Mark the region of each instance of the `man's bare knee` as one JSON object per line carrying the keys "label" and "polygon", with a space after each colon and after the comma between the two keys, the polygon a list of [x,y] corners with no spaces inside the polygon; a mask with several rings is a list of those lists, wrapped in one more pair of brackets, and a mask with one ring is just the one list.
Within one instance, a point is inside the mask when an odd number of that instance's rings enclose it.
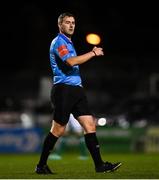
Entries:
{"label": "man's bare knee", "polygon": [[54,121],[53,120],[52,126],[50,130],[51,133],[57,137],[59,137],[63,135],[65,131],[66,125],[62,125]]}
{"label": "man's bare knee", "polygon": [[88,115],[86,115],[78,117],[78,120],[80,124],[81,124],[84,129],[85,133],[91,133],[96,132],[96,125],[95,120],[92,116]]}

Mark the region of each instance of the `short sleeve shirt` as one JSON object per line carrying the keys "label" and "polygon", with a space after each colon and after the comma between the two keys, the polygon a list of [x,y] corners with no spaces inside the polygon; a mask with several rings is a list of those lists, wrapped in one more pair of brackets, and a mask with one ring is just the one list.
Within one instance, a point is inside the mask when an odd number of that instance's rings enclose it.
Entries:
{"label": "short sleeve shirt", "polygon": [[50,61],[51,67],[53,74],[53,83],[56,84],[61,83],[69,85],[80,86],[82,86],[80,74],[79,67],[78,65],[71,66],[67,65],[66,60],[71,57],[77,56],[75,49],[72,42],[63,34],[59,33],[57,37],[55,37],[51,43],[50,48]]}

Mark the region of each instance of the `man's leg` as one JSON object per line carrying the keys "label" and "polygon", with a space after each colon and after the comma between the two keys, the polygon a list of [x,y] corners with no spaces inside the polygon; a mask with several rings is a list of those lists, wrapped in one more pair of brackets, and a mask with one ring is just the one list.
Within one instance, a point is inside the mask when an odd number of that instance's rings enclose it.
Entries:
{"label": "man's leg", "polygon": [[95,120],[92,116],[88,115],[86,117],[86,115],[84,116],[80,116],[79,115],[78,120],[83,127],[85,131],[85,136],[84,134],[85,140],[85,142],[88,149],[91,155],[94,162],[95,168],[97,173],[98,172],[107,172],[116,170],[117,168],[121,166],[121,163],[117,163],[113,164],[108,162],[103,162],[100,152],[100,148],[96,134],[96,124]]}
{"label": "man's leg", "polygon": [[59,137],[63,134],[65,129],[65,124],[64,126],[54,121],[53,123],[50,131],[46,137],[44,141],[44,142],[41,154],[40,159],[35,171],[37,172],[35,173],[42,174],[50,174],[52,173],[48,166],[47,165],[47,161],[48,157],[55,145]]}
{"label": "man's leg", "polygon": [[84,134],[85,140],[85,142],[88,149],[91,155],[95,165],[95,167],[102,165],[103,163],[100,152],[99,144],[96,136],[96,128],[95,121],[92,116],[80,116],[78,119],[80,123],[83,127],[85,131],[85,136]]}
{"label": "man's leg", "polygon": [[49,159],[52,160],[61,160],[62,159],[62,155],[66,148],[67,140],[67,136],[63,135],[65,136],[60,137],[59,141],[57,142],[54,148],[54,152],[49,155]]}

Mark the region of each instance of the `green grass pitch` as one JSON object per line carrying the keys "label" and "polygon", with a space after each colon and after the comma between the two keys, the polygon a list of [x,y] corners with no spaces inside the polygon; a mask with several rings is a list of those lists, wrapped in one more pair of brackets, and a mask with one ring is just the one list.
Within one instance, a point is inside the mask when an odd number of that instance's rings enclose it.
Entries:
{"label": "green grass pitch", "polygon": [[102,156],[105,160],[113,162],[120,161],[124,164],[116,171],[111,173],[95,173],[94,168],[91,158],[87,160],[78,160],[77,158],[78,154],[74,153],[65,153],[62,160],[48,160],[48,164],[53,171],[54,171],[54,175],[39,175],[34,172],[34,170],[39,158],[39,154],[0,154],[0,178],[3,179],[159,179],[159,154],[133,154],[129,153],[117,154],[111,154],[109,153]]}

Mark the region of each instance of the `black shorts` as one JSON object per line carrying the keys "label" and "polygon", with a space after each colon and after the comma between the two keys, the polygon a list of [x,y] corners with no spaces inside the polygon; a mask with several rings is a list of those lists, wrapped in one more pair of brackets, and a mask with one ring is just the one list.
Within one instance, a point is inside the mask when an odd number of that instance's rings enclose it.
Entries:
{"label": "black shorts", "polygon": [[76,118],[82,115],[91,115],[91,113],[89,109],[88,104],[87,98],[82,87],[78,86],[74,86],[62,84],[57,84],[52,87],[51,94],[51,101],[53,105],[54,111],[53,119],[57,122],[62,125],[66,125],[68,122],[70,114],[72,113],[74,116]]}

